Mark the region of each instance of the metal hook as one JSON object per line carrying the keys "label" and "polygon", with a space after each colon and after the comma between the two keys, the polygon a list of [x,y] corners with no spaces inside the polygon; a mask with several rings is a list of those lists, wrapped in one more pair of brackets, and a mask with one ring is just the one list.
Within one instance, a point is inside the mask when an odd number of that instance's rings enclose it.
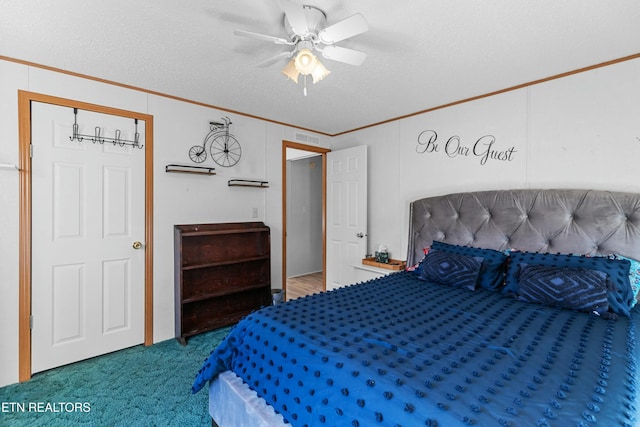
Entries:
{"label": "metal hook", "polygon": [[140,145],[140,141],[139,143],[140,137],[140,135],[137,131],[134,135],[134,143],[133,145],[138,148],[141,149],[143,148],[143,145]]}
{"label": "metal hook", "polygon": [[94,143],[98,142],[98,143],[102,144],[104,143],[104,139],[101,138],[101,128],[98,126],[96,126],[94,130],[95,139],[94,137],[93,142]]}
{"label": "metal hook", "polygon": [[83,139],[83,137],[80,137],[79,134],[79,125],[76,123],[74,123],[73,126],[73,135],[70,137],[69,138],[71,141],[76,140],[80,143]]}
{"label": "metal hook", "polygon": [[113,142],[114,146],[117,144],[122,147],[124,146],[124,142],[121,141],[121,131],[118,129],[116,129],[115,132],[115,137]]}
{"label": "metal hook", "polygon": [[140,135],[138,131],[138,118],[134,119],[135,127],[134,140],[132,145],[137,148],[142,149],[144,145],[140,145]]}
{"label": "metal hook", "polygon": [[74,108],[74,123],[72,128],[73,130],[73,134],[70,138],[69,136],[70,141],[76,140],[80,143],[83,139],[84,138],[79,136],[79,126],[77,123],[77,108]]}

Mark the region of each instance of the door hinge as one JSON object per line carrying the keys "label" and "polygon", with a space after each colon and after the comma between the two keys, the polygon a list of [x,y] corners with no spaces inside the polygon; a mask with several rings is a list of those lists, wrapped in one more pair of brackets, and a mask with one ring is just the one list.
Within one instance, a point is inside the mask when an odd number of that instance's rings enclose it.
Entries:
{"label": "door hinge", "polygon": [[33,156],[33,146],[34,145],[30,144],[29,151],[29,157],[32,158]]}
{"label": "door hinge", "polygon": [[33,315],[30,315],[29,318],[29,326],[32,331],[33,328]]}

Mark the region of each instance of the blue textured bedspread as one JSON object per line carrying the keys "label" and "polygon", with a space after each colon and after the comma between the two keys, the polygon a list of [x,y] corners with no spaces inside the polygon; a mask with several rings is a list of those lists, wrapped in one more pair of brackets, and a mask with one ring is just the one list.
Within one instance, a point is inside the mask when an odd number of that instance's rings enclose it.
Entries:
{"label": "blue textured bedspread", "polygon": [[487,290],[469,291],[420,281],[411,272],[399,272],[383,278],[265,308],[250,315],[240,322],[205,362],[193,385],[194,393],[222,371],[233,370],[293,426],[455,426],[460,425],[503,426],[636,426],[639,381],[636,363],[639,351],[636,337],[640,315],[635,309],[631,318],[621,317],[614,321],[587,314],[520,302]]}

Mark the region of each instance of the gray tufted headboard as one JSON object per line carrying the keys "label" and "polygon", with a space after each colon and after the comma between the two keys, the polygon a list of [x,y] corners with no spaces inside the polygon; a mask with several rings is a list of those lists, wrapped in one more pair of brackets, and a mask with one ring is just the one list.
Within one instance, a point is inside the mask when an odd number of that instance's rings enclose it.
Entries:
{"label": "gray tufted headboard", "polygon": [[411,266],[423,258],[423,248],[429,246],[434,239],[454,244],[503,250],[511,248],[529,251],[594,255],[616,253],[640,260],[640,194],[592,190],[554,189],[522,189],[459,193],[420,199],[410,204],[409,244],[407,254],[407,264]]}

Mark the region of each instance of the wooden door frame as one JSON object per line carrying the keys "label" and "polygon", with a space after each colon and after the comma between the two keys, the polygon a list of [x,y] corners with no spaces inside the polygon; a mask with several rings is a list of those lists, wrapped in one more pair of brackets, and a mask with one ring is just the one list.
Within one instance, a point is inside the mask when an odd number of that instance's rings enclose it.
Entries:
{"label": "wooden door frame", "polygon": [[295,142],[283,140],[282,147],[282,244],[282,288],[286,295],[287,269],[286,271],[287,257],[287,195],[287,160],[286,156],[287,148],[297,149],[317,153],[322,156],[322,247],[322,276],[323,290],[326,290],[326,183],[327,161],[327,153],[331,151],[330,149],[316,146],[307,145]]}
{"label": "wooden door frame", "polygon": [[20,383],[31,379],[31,353],[32,349],[30,324],[31,308],[32,231],[31,227],[32,215],[32,187],[30,146],[31,144],[31,102],[38,102],[135,119],[144,120],[145,124],[145,257],[144,336],[144,345],[148,346],[153,343],[153,116],[145,114],[31,92],[18,90],[19,154],[19,311],[18,315],[19,351],[18,375]]}

